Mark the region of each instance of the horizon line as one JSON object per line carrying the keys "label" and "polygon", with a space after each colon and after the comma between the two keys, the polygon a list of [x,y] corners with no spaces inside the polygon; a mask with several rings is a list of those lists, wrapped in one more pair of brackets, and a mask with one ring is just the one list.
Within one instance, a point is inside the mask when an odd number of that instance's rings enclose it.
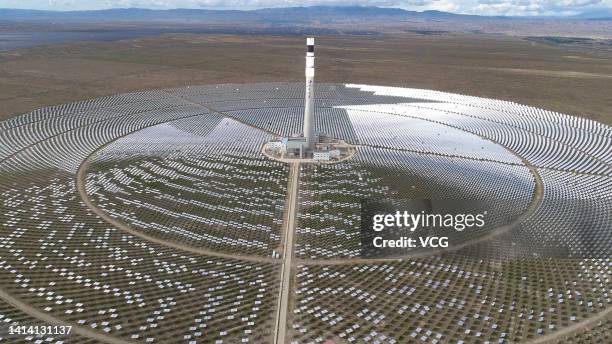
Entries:
{"label": "horizon line", "polygon": [[[178,7],[176,8],[157,8],[135,7],[115,7],[95,9],[76,9],[72,10],[54,9],[18,8],[4,7],[0,7],[0,10],[27,11],[43,12],[62,13],[95,12],[99,12],[115,10],[127,10],[164,11],[175,11],[179,10],[202,11],[227,12],[252,12],[264,10],[285,9],[308,8],[355,8],[386,9],[403,11],[409,13],[417,13],[422,14],[435,12],[436,13],[447,14],[461,16],[508,18],[529,18],[533,19],[544,18],[564,18],[587,19],[603,19],[611,17],[612,15],[600,18],[574,18],[579,16],[590,12],[585,12],[574,14],[564,14],[516,15],[492,14],[475,14],[434,10],[409,10],[397,7],[372,6],[350,5],[313,5],[311,6],[289,6],[267,7],[248,9],[212,8]],[[603,8],[611,11],[612,8]]]}

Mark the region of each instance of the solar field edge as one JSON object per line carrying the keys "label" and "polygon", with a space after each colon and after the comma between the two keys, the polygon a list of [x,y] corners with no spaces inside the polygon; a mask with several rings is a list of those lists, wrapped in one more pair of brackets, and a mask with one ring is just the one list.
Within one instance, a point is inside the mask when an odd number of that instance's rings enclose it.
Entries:
{"label": "solar field edge", "polygon": [[[300,181],[291,181],[290,167],[261,155],[261,146],[275,135],[287,135],[300,130],[304,88],[302,84],[267,83],[212,85],[118,95],[51,107],[0,122],[0,224],[0,317],[4,323],[60,320],[77,326],[79,335],[91,341],[217,343],[276,342],[280,333],[290,343],[359,342],[532,342],[597,341],[585,331],[594,327],[602,336],[610,336],[610,274],[612,191],[612,128],[597,122],[502,101],[424,90],[363,85],[317,84],[316,98],[321,117],[314,126],[360,147],[353,159],[331,166],[298,164]],[[501,208],[514,222],[498,235],[476,237],[456,251],[380,261],[359,258],[359,200],[377,195],[450,199],[476,198],[514,200],[513,207]],[[297,191],[296,224],[288,226],[288,190]],[[295,236],[289,261],[284,253],[288,230]],[[589,234],[574,230],[589,217]],[[278,312],[283,289],[287,298],[284,312]],[[73,340],[40,336],[31,340],[69,341]],[[568,258],[556,258],[556,252],[569,252]],[[278,329],[279,317],[288,325]]]}

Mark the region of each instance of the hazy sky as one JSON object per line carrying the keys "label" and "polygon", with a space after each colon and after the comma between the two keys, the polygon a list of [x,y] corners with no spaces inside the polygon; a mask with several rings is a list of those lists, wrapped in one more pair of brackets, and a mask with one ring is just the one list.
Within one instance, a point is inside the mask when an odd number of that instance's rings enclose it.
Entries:
{"label": "hazy sky", "polygon": [[492,15],[570,15],[600,9],[612,9],[612,0],[343,0],[230,0],[0,0],[0,8],[19,8],[53,10],[83,10],[132,7],[161,9],[174,8],[242,9],[250,9],[268,7],[275,7],[321,5],[354,5],[392,7],[397,7],[412,10],[431,10],[431,9],[461,13]]}

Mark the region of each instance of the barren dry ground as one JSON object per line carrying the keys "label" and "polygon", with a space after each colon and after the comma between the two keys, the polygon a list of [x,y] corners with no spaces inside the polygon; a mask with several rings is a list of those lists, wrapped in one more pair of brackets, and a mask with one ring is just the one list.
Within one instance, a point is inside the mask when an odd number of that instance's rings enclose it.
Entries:
{"label": "barren dry ground", "polygon": [[[424,88],[509,100],[585,117],[612,124],[612,57],[586,50],[557,47],[499,35],[467,34],[405,34],[380,36],[322,36],[317,40],[317,81],[346,82]],[[123,92],[201,84],[282,81],[303,81],[304,37],[174,34],[113,42],[83,42],[49,46],[0,53],[0,116],[5,117],[29,111],[40,107]]]}

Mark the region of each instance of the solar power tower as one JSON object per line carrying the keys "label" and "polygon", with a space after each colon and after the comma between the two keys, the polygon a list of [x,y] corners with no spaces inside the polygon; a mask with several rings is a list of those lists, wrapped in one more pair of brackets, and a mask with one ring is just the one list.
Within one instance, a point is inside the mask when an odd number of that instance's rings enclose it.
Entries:
{"label": "solar power tower", "polygon": [[314,133],[314,86],[315,66],[314,43],[314,38],[310,36],[307,40],[307,48],[305,70],[306,83],[305,94],[304,123],[303,134],[306,139],[307,150],[312,151],[314,148],[316,139]]}

